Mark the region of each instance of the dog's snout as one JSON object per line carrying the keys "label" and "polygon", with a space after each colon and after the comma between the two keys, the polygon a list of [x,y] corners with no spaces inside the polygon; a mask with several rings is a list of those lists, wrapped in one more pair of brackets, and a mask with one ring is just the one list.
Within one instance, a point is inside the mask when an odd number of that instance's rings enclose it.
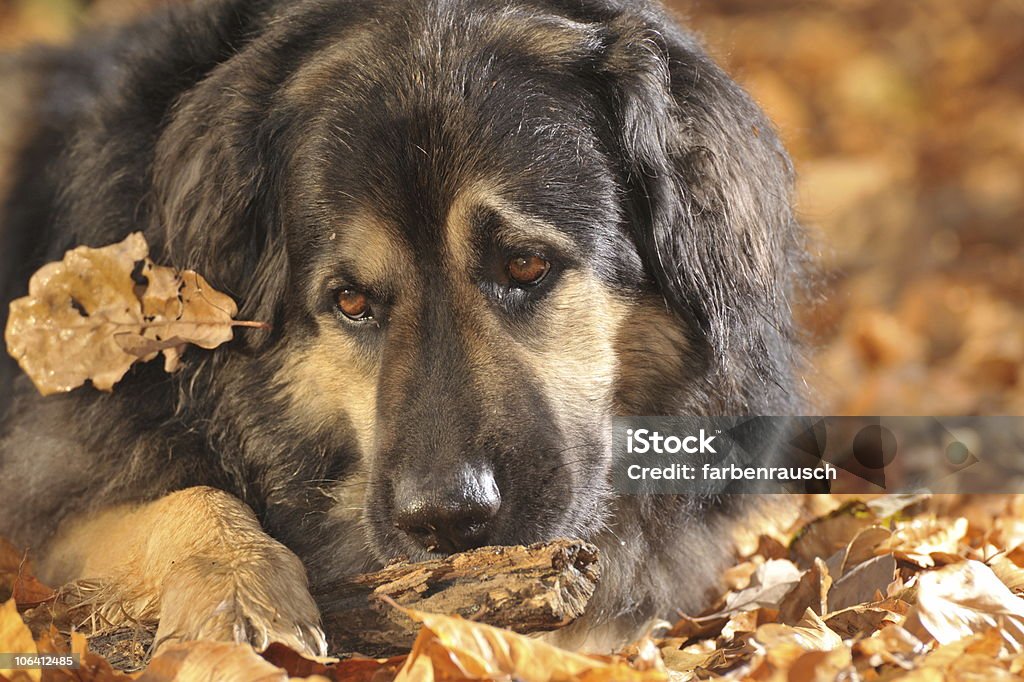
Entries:
{"label": "dog's snout", "polygon": [[428,551],[448,554],[488,544],[492,522],[501,504],[500,492],[491,471],[483,470],[465,471],[458,476],[440,480],[430,477],[404,480],[396,489],[395,510],[395,525]]}

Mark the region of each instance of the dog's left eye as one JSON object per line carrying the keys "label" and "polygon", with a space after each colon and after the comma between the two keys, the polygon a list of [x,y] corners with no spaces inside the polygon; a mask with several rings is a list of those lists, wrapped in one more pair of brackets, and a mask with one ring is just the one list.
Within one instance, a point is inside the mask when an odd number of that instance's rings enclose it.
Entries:
{"label": "dog's left eye", "polygon": [[509,259],[506,265],[506,271],[510,280],[521,286],[532,286],[540,283],[551,269],[551,262],[537,255],[517,255]]}
{"label": "dog's left eye", "polygon": [[373,310],[368,298],[365,293],[357,290],[345,288],[338,291],[336,295],[336,307],[347,318],[354,321],[361,321],[368,320],[373,318]]}

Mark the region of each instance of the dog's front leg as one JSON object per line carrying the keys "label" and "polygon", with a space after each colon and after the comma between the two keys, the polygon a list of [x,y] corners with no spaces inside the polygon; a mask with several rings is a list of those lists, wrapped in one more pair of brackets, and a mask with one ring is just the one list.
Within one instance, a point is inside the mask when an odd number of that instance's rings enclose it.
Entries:
{"label": "dog's front leg", "polygon": [[175,492],[148,504],[116,507],[65,524],[41,561],[41,576],[53,584],[74,583],[80,594],[106,619],[113,623],[158,621],[156,646],[175,640],[212,639],[249,642],[261,649],[276,640],[302,652],[324,655],[326,647],[315,603],[309,593],[305,569],[296,555],[264,532],[251,509],[231,494],[208,487],[194,487]]}

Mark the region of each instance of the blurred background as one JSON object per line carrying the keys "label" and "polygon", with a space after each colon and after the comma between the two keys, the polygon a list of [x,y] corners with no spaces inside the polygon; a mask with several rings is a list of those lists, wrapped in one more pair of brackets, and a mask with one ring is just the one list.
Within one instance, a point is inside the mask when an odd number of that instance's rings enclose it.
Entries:
{"label": "blurred background", "polygon": [[[810,381],[822,413],[899,415],[1024,414],[1024,0],[816,0],[670,0],[671,9],[702,35],[710,51],[771,115],[794,157],[799,174],[798,202],[801,216],[811,230],[823,297],[801,307],[800,314],[811,338]],[[121,21],[159,0],[0,0],[0,49],[66,40],[84,25]]]}

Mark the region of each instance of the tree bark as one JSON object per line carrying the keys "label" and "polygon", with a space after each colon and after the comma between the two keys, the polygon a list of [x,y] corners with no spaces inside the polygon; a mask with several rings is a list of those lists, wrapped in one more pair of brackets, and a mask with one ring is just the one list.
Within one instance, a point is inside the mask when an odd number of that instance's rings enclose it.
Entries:
{"label": "tree bark", "polygon": [[570,623],[581,615],[594,591],[599,577],[598,552],[595,546],[577,540],[558,540],[551,543],[527,546],[486,547],[426,562],[392,564],[377,572],[347,578],[325,591],[328,597],[321,600],[325,628],[332,654],[357,653],[379,657],[402,653],[409,649],[419,629],[418,625],[380,598],[383,594],[401,605],[424,611],[452,615],[524,633],[555,630]]}

